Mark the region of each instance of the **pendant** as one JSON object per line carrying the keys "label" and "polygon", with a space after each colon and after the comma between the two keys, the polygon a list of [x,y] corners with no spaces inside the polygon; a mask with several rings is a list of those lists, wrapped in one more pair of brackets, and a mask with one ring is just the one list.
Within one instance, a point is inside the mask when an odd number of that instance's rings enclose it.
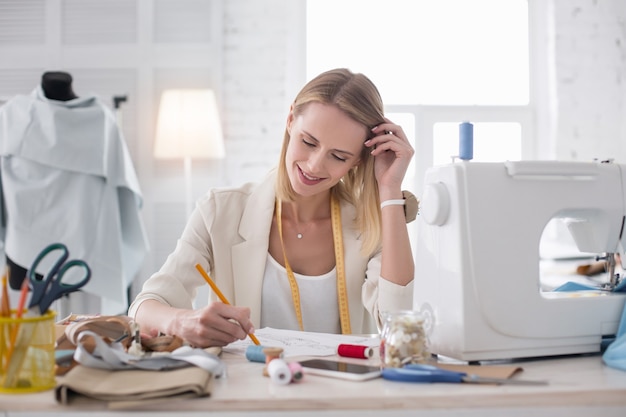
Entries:
{"label": "pendant", "polygon": [[297,236],[298,239],[302,239],[303,236],[302,233],[298,233]]}

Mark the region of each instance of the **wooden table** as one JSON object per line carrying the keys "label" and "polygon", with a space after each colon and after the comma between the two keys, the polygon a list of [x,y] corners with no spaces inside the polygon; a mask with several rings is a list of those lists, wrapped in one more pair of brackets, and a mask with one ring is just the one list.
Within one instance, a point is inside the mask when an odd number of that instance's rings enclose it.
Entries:
{"label": "wooden table", "polygon": [[[546,386],[531,386],[459,384],[421,384],[396,382],[379,379],[363,382],[353,382],[319,376],[307,375],[301,382],[278,386],[262,375],[263,364],[250,362],[241,356],[223,354],[228,370],[227,378],[215,380],[212,395],[207,398],[158,401],[135,409],[133,416],[191,415],[254,416],[365,416],[445,416],[449,415],[480,416],[591,416],[603,417],[626,416],[626,373],[603,365],[600,355],[575,356],[514,362],[525,370],[517,378],[550,381]],[[73,413],[96,417],[119,414],[104,403],[82,399],[69,406],[59,405],[54,399],[52,390],[34,394],[0,395],[0,416],[66,416]]]}

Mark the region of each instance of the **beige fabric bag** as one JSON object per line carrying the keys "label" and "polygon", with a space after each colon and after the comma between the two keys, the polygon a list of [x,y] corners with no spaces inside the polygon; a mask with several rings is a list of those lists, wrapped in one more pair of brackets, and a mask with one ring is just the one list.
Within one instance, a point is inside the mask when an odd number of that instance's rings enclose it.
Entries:
{"label": "beige fabric bag", "polygon": [[64,376],[58,378],[55,393],[56,401],[62,404],[70,404],[77,395],[109,402],[146,402],[150,400],[161,398],[172,398],[178,396],[187,396],[202,397],[210,395],[213,377],[211,373],[201,368],[193,366],[167,371],[121,370],[116,371],[104,370],[78,365]]}

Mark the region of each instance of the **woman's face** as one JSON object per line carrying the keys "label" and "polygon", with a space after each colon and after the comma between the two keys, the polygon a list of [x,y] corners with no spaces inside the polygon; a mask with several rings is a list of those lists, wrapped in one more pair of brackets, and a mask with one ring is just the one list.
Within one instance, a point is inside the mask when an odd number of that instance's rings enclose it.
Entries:
{"label": "woman's face", "polygon": [[337,107],[316,102],[311,102],[305,109],[303,113],[296,117],[290,112],[287,123],[290,139],[286,154],[286,167],[292,187],[297,194],[304,196],[311,196],[330,189],[354,166],[359,163],[361,154],[367,135],[366,128],[343,113]]}

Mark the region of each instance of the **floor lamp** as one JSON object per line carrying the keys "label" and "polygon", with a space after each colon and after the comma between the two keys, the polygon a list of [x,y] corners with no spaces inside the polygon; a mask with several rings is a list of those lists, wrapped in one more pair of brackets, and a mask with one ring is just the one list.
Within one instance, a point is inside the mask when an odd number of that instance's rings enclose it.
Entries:
{"label": "floor lamp", "polygon": [[158,116],[154,155],[158,159],[184,159],[184,165],[186,196],[186,216],[190,215],[193,209],[192,184],[192,159],[224,158],[225,150],[221,126],[214,92],[209,89],[170,89],[162,92]]}

